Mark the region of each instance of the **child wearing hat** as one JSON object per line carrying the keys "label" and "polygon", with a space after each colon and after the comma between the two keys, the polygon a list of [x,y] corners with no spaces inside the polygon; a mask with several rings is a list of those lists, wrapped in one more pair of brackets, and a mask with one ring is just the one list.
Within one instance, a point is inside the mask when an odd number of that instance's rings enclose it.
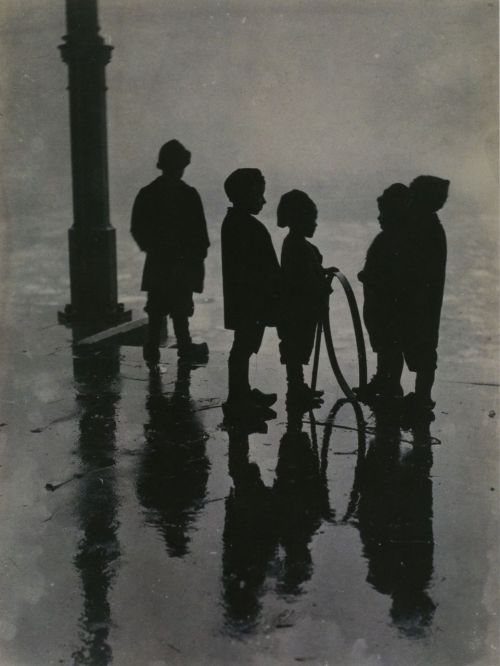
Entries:
{"label": "child wearing hat", "polygon": [[202,293],[204,278],[204,261],[210,244],[202,202],[197,190],[182,180],[184,172],[191,160],[191,153],[175,138],[161,146],[157,166],[163,174],[140,190],[133,205],[131,228],[132,235],[141,250],[146,253],[141,289],[147,292],[147,303],[145,309],[148,315],[148,330],[143,349],[144,360],[152,372],[158,372],[162,324],[166,315],[172,316],[179,357],[205,360],[209,351],[206,343],[192,343],[189,327],[189,318],[194,314],[193,292]]}
{"label": "child wearing hat", "polygon": [[286,367],[288,389],[287,396],[288,403],[307,408],[319,406],[322,391],[313,391],[304,380],[303,366],[309,363],[314,343],[316,327],[331,289],[327,282],[322,265],[322,257],[319,251],[308,239],[314,235],[317,225],[317,206],[305,192],[293,189],[282,196],[277,209],[278,226],[282,228],[288,227],[289,231],[283,242],[281,257],[281,298],[278,331],[281,341],[280,345],[281,361]]}

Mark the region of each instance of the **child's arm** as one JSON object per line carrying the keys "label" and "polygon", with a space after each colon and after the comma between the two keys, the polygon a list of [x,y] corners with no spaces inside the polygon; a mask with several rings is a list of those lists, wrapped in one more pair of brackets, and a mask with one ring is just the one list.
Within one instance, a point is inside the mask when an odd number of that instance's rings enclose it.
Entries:
{"label": "child's arm", "polygon": [[134,239],[141,251],[148,252],[152,244],[153,218],[149,203],[146,195],[142,189],[136,197],[132,210],[131,227],[131,233]]}
{"label": "child's arm", "polygon": [[190,227],[189,232],[191,237],[189,241],[192,252],[201,259],[205,258],[210,244],[204,210],[201,198],[199,194],[195,188],[191,188],[190,207]]}

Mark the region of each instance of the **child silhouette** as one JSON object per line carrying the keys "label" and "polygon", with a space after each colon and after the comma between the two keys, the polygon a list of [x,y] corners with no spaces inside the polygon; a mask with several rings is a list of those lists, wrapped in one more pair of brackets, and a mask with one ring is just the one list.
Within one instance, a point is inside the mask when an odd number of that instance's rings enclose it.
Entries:
{"label": "child silhouette", "polygon": [[207,358],[208,350],[206,343],[192,343],[189,327],[189,319],[194,313],[193,292],[202,293],[204,278],[204,263],[209,245],[206,220],[201,199],[196,189],[182,181],[183,173],[191,160],[191,154],[179,141],[172,139],[163,145],[160,150],[157,165],[163,174],[140,190],[134,202],[132,214],[131,233],[139,248],[146,253],[141,289],[148,294],[145,310],[148,315],[148,329],[143,351],[144,360],[152,372],[159,371],[161,329],[166,314],[172,316],[179,357],[201,360]]}
{"label": "child silhouette", "polygon": [[363,285],[364,300],[363,317],[372,348],[377,356],[377,370],[365,389],[356,391],[358,398],[369,403],[376,398],[393,398],[402,397],[403,393],[400,381],[403,367],[403,358],[401,338],[401,309],[405,296],[404,266],[402,262],[402,239],[407,235],[409,191],[408,187],[400,183],[394,183],[384,191],[377,201],[379,212],[378,220],[382,231],[375,237],[368,250],[364,267],[358,276]]}
{"label": "child silhouette", "polygon": [[442,208],[448,198],[449,180],[427,175],[417,177],[410,185],[410,216],[407,241],[404,256],[404,262],[408,268],[407,290],[408,297],[403,309],[403,350],[406,363],[410,370],[416,372],[415,391],[404,397],[407,410],[418,413],[431,411],[435,404],[431,394],[437,366],[437,349],[439,337],[440,316],[443,298],[447,255],[447,245],[445,232],[436,213]]}
{"label": "child silhouette", "polygon": [[221,237],[225,328],[234,330],[234,338],[228,361],[229,387],[227,400],[223,407],[226,417],[269,418],[276,415],[269,407],[277,400],[276,394],[266,394],[259,390],[249,388],[249,360],[252,354],[259,351],[266,326],[276,326],[276,313],[278,301],[279,275],[279,265],[269,232],[266,228],[254,215],[260,212],[264,204],[265,179],[259,169],[243,168],[235,171],[224,182],[225,191],[232,205],[228,210],[222,225]]}
{"label": "child silhouette", "polygon": [[281,257],[281,299],[278,331],[281,341],[280,346],[281,360],[286,366],[288,390],[287,397],[289,404],[296,404],[306,408],[319,406],[322,391],[314,391],[304,382],[303,365],[308,364],[314,344],[315,330],[327,297],[331,290],[326,280],[322,265],[322,257],[318,249],[306,239],[314,235],[317,225],[317,207],[305,192],[293,189],[282,196],[277,209],[278,227],[289,227],[289,232],[283,243]]}

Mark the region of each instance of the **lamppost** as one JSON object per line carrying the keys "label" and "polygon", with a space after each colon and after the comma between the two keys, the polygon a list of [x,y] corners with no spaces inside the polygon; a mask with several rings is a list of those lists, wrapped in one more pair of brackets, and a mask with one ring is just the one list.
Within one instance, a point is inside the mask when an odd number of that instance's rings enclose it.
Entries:
{"label": "lamppost", "polygon": [[116,235],[109,218],[105,67],[110,60],[113,46],[106,45],[99,33],[97,0],[66,0],[67,35],[63,37],[65,43],[59,46],[63,61],[68,65],[69,88],[73,208],[74,214],[73,225],[69,230],[69,255],[71,302],[58,317],[62,323],[112,325],[131,319],[131,311],[124,311],[124,307],[117,300]]}

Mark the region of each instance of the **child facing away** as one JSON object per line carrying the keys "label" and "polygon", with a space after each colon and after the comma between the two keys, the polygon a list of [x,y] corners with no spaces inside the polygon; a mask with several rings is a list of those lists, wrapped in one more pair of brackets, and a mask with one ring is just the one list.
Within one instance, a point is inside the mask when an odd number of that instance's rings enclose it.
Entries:
{"label": "child facing away", "polygon": [[281,341],[280,346],[281,362],[286,365],[287,382],[288,386],[287,399],[289,405],[295,404],[303,409],[319,406],[323,392],[312,390],[304,381],[303,365],[308,365],[314,344],[316,327],[331,289],[326,279],[322,264],[322,257],[318,249],[306,239],[314,235],[317,225],[317,207],[305,192],[293,189],[282,196],[277,209],[278,227],[289,227],[289,232],[283,242],[281,257],[281,297],[278,333]]}
{"label": "child facing away", "polygon": [[257,389],[251,389],[249,381],[249,362],[251,355],[259,351],[266,326],[276,327],[279,284],[279,265],[270,234],[264,225],[254,216],[261,211],[265,203],[265,181],[261,171],[251,168],[241,168],[231,173],[224,183],[224,189],[232,205],[228,210],[222,224],[221,237],[224,308],[224,321],[226,329],[234,330],[234,338],[228,361],[229,388],[227,400],[222,407],[227,418],[237,418],[264,419],[276,415],[269,407],[278,399],[275,393],[267,394]]}
{"label": "child facing away", "polygon": [[402,397],[401,377],[403,366],[403,357],[401,335],[401,313],[402,303],[405,299],[405,266],[403,260],[402,244],[407,233],[408,220],[409,188],[402,183],[393,183],[376,199],[379,211],[378,219],[381,230],[369,247],[363,269],[357,276],[363,285],[363,318],[368,333],[371,346],[377,357],[377,368],[374,376],[363,390],[356,390],[358,398],[366,403],[378,398],[387,399]]}
{"label": "child facing away", "polygon": [[182,180],[184,172],[191,160],[191,154],[177,139],[171,139],[160,148],[157,166],[163,174],[140,190],[134,201],[131,224],[131,233],[140,249],[146,253],[141,289],[147,292],[147,303],[145,309],[148,315],[148,328],[143,350],[144,359],[152,373],[159,372],[161,331],[165,316],[171,316],[177,341],[178,354],[182,359],[206,360],[209,351],[206,343],[194,343],[191,338],[188,319],[194,314],[193,292],[202,293],[204,280],[204,261],[210,244],[202,202],[197,190]]}
{"label": "child facing away", "polygon": [[413,180],[410,186],[410,213],[407,242],[405,247],[404,260],[408,267],[407,291],[408,297],[404,304],[402,316],[403,320],[402,335],[404,359],[409,369],[416,373],[415,391],[405,396],[405,407],[409,412],[418,414],[430,412],[436,404],[432,399],[432,392],[437,364],[437,349],[439,337],[440,317],[444,290],[447,254],[446,234],[436,213],[444,206],[448,196],[450,180],[426,175],[422,175]]}

